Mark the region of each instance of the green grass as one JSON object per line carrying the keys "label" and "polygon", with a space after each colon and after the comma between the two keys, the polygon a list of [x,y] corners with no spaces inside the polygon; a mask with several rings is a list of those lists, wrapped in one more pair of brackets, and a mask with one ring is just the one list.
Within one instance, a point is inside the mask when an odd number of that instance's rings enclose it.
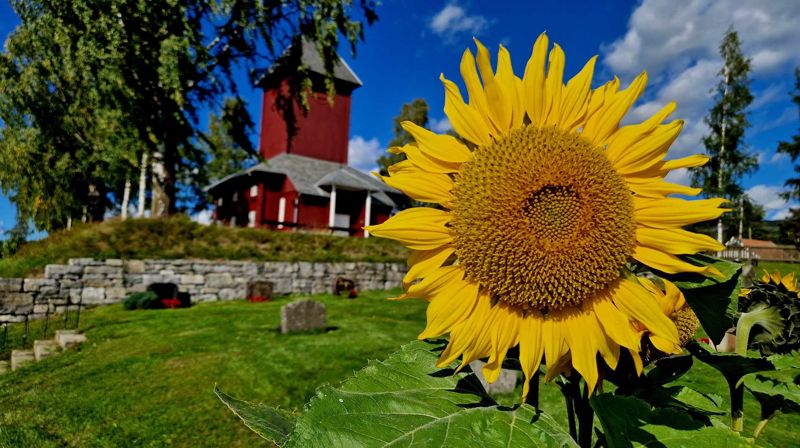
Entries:
{"label": "green grass", "polygon": [[416,301],[400,303],[383,300],[389,293],[363,293],[358,299],[349,300],[328,295],[315,297],[327,305],[328,324],[336,329],[317,334],[282,335],[278,331],[280,306],[291,300],[286,298],[269,303],[252,304],[242,301],[201,304],[188,309],[148,311],[123,311],[121,304],[98,308],[82,313],[81,324],[90,341],[78,351],[71,351],[0,377],[0,447],[100,446],[105,447],[130,446],[205,446],[234,447],[267,446],[216,399],[212,391],[215,383],[232,395],[294,410],[300,409],[320,384],[339,382],[364,366],[368,359],[380,359],[414,338],[424,325],[424,303]]}
{"label": "green grass", "polygon": [[165,219],[129,219],[125,221],[115,220],[78,226],[72,229],[55,232],[44,239],[26,244],[12,257],[0,259],[0,277],[22,277],[42,270],[49,263],[64,263],[70,258],[126,258],[130,259],[161,258],[169,259],[186,258],[269,261],[404,261],[408,254],[407,250],[393,241],[376,238],[348,238],[316,233],[299,233],[243,228],[232,228],[221,226],[204,226],[194,222],[184,215]]}
{"label": "green grass", "polygon": [[[253,304],[241,301],[200,304],[188,309],[148,311],[124,311],[120,304],[84,311],[80,322],[90,341],[84,346],[0,377],[0,447],[115,447],[119,446],[232,447],[269,446],[243,425],[216,398],[212,391],[215,384],[234,396],[298,412],[321,384],[336,384],[366,365],[368,359],[381,359],[415,337],[425,324],[424,302],[418,301],[393,302],[384,300],[392,292],[364,292],[358,299],[349,300],[328,295],[314,296],[327,305],[329,332],[283,335],[278,332],[280,306],[295,298],[282,298],[270,303]],[[697,361],[690,374],[679,380],[717,397],[724,409],[727,404],[727,390],[722,375]],[[768,425],[759,442],[768,446],[792,446],[796,441],[800,417],[779,415]],[[541,386],[540,401],[543,409],[565,425],[564,400],[553,383]],[[758,419],[758,407],[752,397],[747,397],[745,434],[751,433]],[[517,393],[498,397],[501,404],[512,405],[518,401],[520,389]],[[38,337],[42,322],[33,323],[31,337]],[[11,328],[18,338],[21,325]]]}
{"label": "green grass", "polygon": [[777,270],[779,272],[783,275],[794,272],[796,276],[800,277],[800,263],[792,263],[770,262],[761,262],[754,268],[757,278],[760,278],[763,273],[764,268],[771,273]]}

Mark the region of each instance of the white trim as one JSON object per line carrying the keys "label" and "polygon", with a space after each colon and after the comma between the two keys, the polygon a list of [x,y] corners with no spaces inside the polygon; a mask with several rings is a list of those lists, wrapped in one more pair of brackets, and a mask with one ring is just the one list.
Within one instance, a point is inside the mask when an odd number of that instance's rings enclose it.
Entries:
{"label": "white trim", "polygon": [[[365,204],[365,213],[364,226],[366,227],[371,225],[371,217],[372,199],[371,192],[367,191],[367,194]],[[364,237],[367,238],[370,236],[368,230],[364,229]]]}
{"label": "white trim", "polygon": [[278,229],[282,229],[284,227],[283,223],[285,220],[286,198],[284,197],[280,197],[279,201],[278,210],[278,221],[279,223],[277,227]]}
{"label": "white trim", "polygon": [[331,188],[329,206],[329,228],[333,228],[335,224],[336,206],[336,186],[332,184]]}

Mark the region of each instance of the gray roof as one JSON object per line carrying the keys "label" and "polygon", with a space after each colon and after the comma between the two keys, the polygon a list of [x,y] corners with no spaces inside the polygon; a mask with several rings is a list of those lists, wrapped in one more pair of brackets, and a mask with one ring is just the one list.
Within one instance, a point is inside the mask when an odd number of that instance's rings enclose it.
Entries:
{"label": "gray roof", "polygon": [[[301,63],[308,67],[309,71],[322,75],[326,74],[323,58],[317,49],[315,42],[304,38],[301,42]],[[334,64],[333,74],[335,79],[352,84],[357,87],[363,85],[362,81],[358,77],[344,60],[337,55],[337,60]],[[262,79],[256,83],[260,84],[268,78],[274,73],[278,72],[281,61],[280,59],[276,64],[267,71]]]}
{"label": "gray roof", "polygon": [[283,153],[250,168],[217,181],[207,187],[205,191],[211,191],[235,179],[257,173],[286,175],[291,181],[299,193],[309,195],[329,198],[331,185],[341,189],[370,191],[373,199],[393,207],[397,205],[387,193],[401,195],[402,193],[371,176],[347,165],[293,154]]}

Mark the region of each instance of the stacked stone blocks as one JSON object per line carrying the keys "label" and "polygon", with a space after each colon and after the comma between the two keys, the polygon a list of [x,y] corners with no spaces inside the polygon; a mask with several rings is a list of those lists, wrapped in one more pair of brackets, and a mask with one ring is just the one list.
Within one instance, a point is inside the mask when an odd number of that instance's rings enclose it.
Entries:
{"label": "stacked stone blocks", "polygon": [[274,283],[274,295],[299,294],[313,294],[331,292],[335,278],[342,277],[354,280],[359,290],[387,289],[399,286],[406,270],[402,263],[343,262],[339,263],[305,262],[260,262],[238,261],[182,260],[134,260],[73,258],[65,265],[55,264],[46,266],[43,278],[0,278],[0,324],[43,318],[49,314],[59,314],[76,310],[79,305],[83,307],[121,302],[129,293],[145,291],[152,283],[175,283],[181,292],[188,292],[193,302],[241,299],[246,297],[248,284],[254,281],[268,281]]}

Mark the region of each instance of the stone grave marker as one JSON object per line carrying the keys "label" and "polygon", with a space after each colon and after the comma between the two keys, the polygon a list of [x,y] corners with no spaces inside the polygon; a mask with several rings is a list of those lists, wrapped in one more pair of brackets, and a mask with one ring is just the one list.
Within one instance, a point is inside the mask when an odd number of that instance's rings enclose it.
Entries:
{"label": "stone grave marker", "polygon": [[335,279],[333,291],[334,295],[340,296],[344,294],[348,296],[346,297],[353,298],[357,297],[356,285],[354,281],[350,279],[342,277],[339,277]]}
{"label": "stone grave marker", "polygon": [[30,363],[35,361],[34,352],[27,350],[12,350],[11,357],[11,370],[15,371],[20,368],[26,364]]}
{"label": "stone grave marker", "polygon": [[326,326],[326,305],[312,300],[299,300],[281,307],[281,333],[286,333],[319,329],[324,329]]}
{"label": "stone grave marker", "polygon": [[258,302],[271,301],[273,296],[274,284],[269,281],[253,281],[248,284],[247,299],[252,302]]}
{"label": "stone grave marker", "polygon": [[34,355],[36,361],[40,361],[51,356],[55,354],[55,353],[58,348],[58,344],[53,340],[36,340],[33,347]]}
{"label": "stone grave marker", "polygon": [[493,383],[489,384],[485,379],[482,370],[485,363],[479,360],[475,360],[469,364],[475,374],[488,394],[502,394],[514,392],[517,381],[517,371],[505,369],[501,369],[501,372],[497,380]]}
{"label": "stone grave marker", "polygon": [[1,375],[9,371],[10,370],[10,366],[9,361],[0,361],[0,375]]}
{"label": "stone grave marker", "polygon": [[79,345],[86,342],[86,336],[77,332],[76,330],[56,330],[55,335],[55,341],[62,349],[66,349],[73,346]]}

